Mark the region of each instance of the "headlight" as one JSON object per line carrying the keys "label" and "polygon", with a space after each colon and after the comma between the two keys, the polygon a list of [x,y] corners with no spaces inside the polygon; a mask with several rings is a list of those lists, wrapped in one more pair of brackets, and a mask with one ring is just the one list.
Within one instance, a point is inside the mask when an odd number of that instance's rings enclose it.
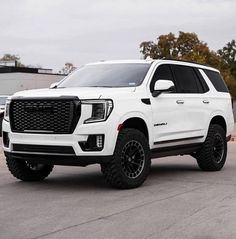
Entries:
{"label": "headlight", "polygon": [[112,100],[82,100],[81,103],[83,104],[87,104],[92,105],[92,110],[91,117],[85,120],[84,122],[85,124],[89,123],[100,122],[107,120],[107,119],[111,113],[113,108],[113,104]]}
{"label": "headlight", "polygon": [[5,107],[4,120],[9,121],[9,111],[10,103],[10,99],[7,99],[6,102]]}

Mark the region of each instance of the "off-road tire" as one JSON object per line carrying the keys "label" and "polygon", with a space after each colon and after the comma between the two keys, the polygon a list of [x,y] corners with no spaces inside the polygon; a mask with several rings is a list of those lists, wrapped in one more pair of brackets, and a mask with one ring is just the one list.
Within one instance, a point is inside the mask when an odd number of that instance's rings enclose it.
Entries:
{"label": "off-road tire", "polygon": [[53,165],[40,165],[40,168],[37,170],[33,170],[26,161],[16,159],[7,157],[6,160],[8,168],[12,175],[18,179],[22,180],[23,181],[40,181],[46,178],[51,172],[53,168]]}
{"label": "off-road tire", "polygon": [[[142,132],[138,130],[130,128],[125,128],[120,131],[112,159],[109,163],[103,164],[101,166],[101,170],[107,182],[113,187],[123,189],[135,188],[143,184],[147,177],[149,173],[151,164],[151,155],[149,145],[147,139]],[[141,165],[142,164],[142,171],[140,168],[139,174],[136,175],[136,178],[130,178],[124,170],[124,158],[128,157],[131,161],[131,156],[127,154],[124,154],[124,150],[129,146],[126,146],[132,143],[137,145],[137,153],[134,153],[133,158],[136,156],[142,155],[142,163],[138,163]],[[137,165],[133,167],[138,167]],[[139,153],[142,152],[142,154]]]}
{"label": "off-road tire", "polygon": [[[219,125],[215,124],[213,124],[209,126],[209,128],[208,133],[205,141],[201,149],[197,152],[195,156],[197,160],[197,162],[200,168],[204,171],[218,171],[222,169],[225,163],[227,155],[227,146],[226,133],[224,129]],[[223,150],[221,154],[221,158],[217,161],[216,159],[216,155],[220,155],[215,153],[216,143],[216,137],[221,143],[221,145]]]}

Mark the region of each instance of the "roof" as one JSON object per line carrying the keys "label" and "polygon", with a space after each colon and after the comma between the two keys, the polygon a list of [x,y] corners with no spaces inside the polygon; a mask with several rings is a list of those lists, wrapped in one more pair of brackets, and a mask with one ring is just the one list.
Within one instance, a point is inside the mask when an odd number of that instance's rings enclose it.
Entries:
{"label": "roof", "polygon": [[218,70],[212,67],[202,64],[197,63],[190,61],[181,60],[173,59],[155,59],[157,60],[151,59],[147,59],[143,60],[117,60],[101,61],[87,64],[89,65],[106,64],[126,64],[130,63],[137,64],[150,64],[156,62],[154,63],[159,63],[163,62],[173,64],[183,65],[195,67],[199,68],[206,69],[214,71],[218,71]]}
{"label": "roof", "polygon": [[192,61],[181,60],[175,59],[164,59],[160,60],[156,60],[159,61],[173,63],[177,64],[175,63],[177,63],[181,65],[185,65],[199,68],[207,69],[215,71],[219,71],[218,70],[208,65],[204,64],[197,63]]}
{"label": "roof", "polygon": [[139,64],[137,63],[145,64],[149,63],[149,64],[153,62],[154,60],[152,59],[150,60],[116,60],[100,61],[92,63],[87,64],[89,65],[104,64],[116,64],[131,63],[136,64],[134,63]]}
{"label": "roof", "polygon": [[3,73],[29,73],[38,74],[55,75],[63,75],[65,74],[61,74],[51,73],[49,72],[53,70],[51,69],[36,68],[26,67],[20,67],[10,66],[0,65],[0,74]]}

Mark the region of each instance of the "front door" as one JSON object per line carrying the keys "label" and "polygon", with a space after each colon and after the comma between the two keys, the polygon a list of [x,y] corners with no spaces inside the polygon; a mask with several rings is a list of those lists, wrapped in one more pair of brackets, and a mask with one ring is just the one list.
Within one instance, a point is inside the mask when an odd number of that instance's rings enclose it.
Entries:
{"label": "front door", "polygon": [[156,71],[150,84],[150,92],[153,92],[155,81],[160,79],[167,80],[172,80],[174,83],[176,88],[175,92],[166,92],[156,97],[150,96],[153,116],[154,143],[153,147],[155,148],[173,146],[201,141],[203,137],[203,133],[205,126],[205,122],[207,119],[207,112],[204,112],[202,104],[202,95],[200,92],[198,84],[195,79],[194,70],[190,67],[174,65],[168,65],[164,64],[159,66]]}

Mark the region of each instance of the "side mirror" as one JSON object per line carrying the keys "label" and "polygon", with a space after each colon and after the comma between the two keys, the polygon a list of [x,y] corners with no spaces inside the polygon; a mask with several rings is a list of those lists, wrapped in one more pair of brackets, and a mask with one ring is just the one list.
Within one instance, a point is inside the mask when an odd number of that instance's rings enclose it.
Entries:
{"label": "side mirror", "polygon": [[57,88],[57,85],[60,83],[58,82],[54,82],[56,83],[52,83],[49,88],[52,89]]}
{"label": "side mirror", "polygon": [[157,97],[159,95],[163,92],[173,92],[175,88],[174,83],[172,81],[168,80],[163,80],[161,79],[157,81],[156,82],[154,86],[154,90],[152,94],[154,96],[152,97]]}

